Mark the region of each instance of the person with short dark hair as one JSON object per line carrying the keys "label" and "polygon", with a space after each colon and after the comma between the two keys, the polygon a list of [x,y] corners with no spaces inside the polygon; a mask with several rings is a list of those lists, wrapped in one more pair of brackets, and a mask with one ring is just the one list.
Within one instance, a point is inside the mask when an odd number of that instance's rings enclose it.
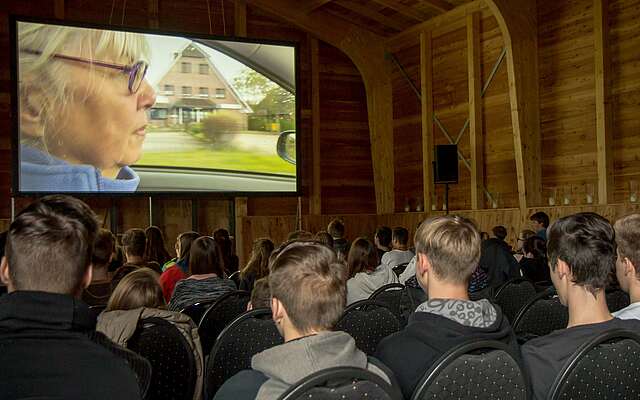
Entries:
{"label": "person with short dark hair", "polygon": [[318,231],[315,236],[315,240],[333,249],[334,243],[333,237],[326,231]]}
{"label": "person with short dark hair", "polygon": [[521,277],[520,267],[515,257],[513,256],[511,246],[503,240],[507,235],[505,227],[497,226],[491,229],[495,236],[482,241],[481,246],[481,254],[479,262],[479,266],[487,275],[489,286],[496,288],[511,279]]}
{"label": "person with short dark hair", "polygon": [[618,220],[614,225],[616,236],[617,249],[616,274],[621,289],[630,295],[630,305],[612,314],[617,318],[624,319],[640,319],[640,214],[632,214]]}
{"label": "person with short dark hair", "polygon": [[[94,331],[95,322],[86,305],[78,298],[91,281],[92,273],[91,264],[94,242],[98,228],[97,217],[85,203],[69,196],[55,195],[41,198],[24,209],[11,224],[6,245],[6,254],[0,264],[0,277],[10,293],[0,298],[0,363],[3,367],[0,380],[0,397],[9,399],[24,398],[106,399],[140,399],[140,391],[134,374],[125,361],[112,353],[114,345],[103,335]],[[139,357],[123,349],[118,350],[135,358]]]}
{"label": "person with short dark hair", "polygon": [[106,304],[111,294],[111,281],[108,275],[108,267],[112,260],[115,249],[115,239],[112,233],[106,229],[100,229],[97,234],[94,243],[94,247],[92,257],[92,265],[93,273],[91,285],[83,291],[82,298],[88,305],[99,305]]}
{"label": "person with short dark hair", "polygon": [[601,334],[614,329],[628,329],[636,332],[640,331],[640,321],[615,319],[608,310],[605,293],[609,273],[616,265],[616,246],[614,229],[605,218],[594,213],[579,213],[559,219],[549,227],[547,246],[551,278],[561,302],[569,309],[569,322],[567,328],[555,331],[547,335],[529,341],[521,348],[524,364],[533,388],[533,398],[537,400],[547,399],[550,389],[565,363],[583,344]]}
{"label": "person with short dark hair", "polygon": [[349,252],[350,246],[350,242],[344,237],[345,233],[345,227],[342,221],[338,219],[334,219],[328,224],[327,229],[328,233],[332,236],[333,240],[333,247],[336,252],[341,259],[346,259]]}
{"label": "person with short dark hair", "polygon": [[386,226],[381,226],[376,229],[374,236],[374,243],[377,249],[379,259],[382,259],[383,255],[391,250],[392,234],[392,229]]}
{"label": "person with short dark hair", "polygon": [[173,311],[180,311],[190,305],[203,301],[210,302],[227,293],[236,290],[236,286],[234,282],[225,278],[221,250],[213,238],[204,236],[197,239],[192,243],[190,252],[189,263],[189,277],[178,282],[175,287],[174,291],[169,304],[169,309]]}
{"label": "person with short dark hair", "polygon": [[384,254],[381,260],[381,264],[391,269],[401,264],[409,263],[414,256],[414,253],[408,248],[409,236],[408,229],[401,227],[395,227],[392,232],[392,250]]}
{"label": "person with short dark hair", "polygon": [[537,235],[541,237],[542,239],[547,240],[547,229],[549,225],[550,220],[548,215],[544,212],[540,211],[533,214],[529,218],[532,223],[533,230],[535,231]]}
{"label": "person with short dark hair", "polygon": [[399,282],[397,276],[391,269],[379,264],[376,248],[368,239],[360,237],[353,242],[347,258],[348,274],[349,278],[347,282],[347,305],[351,304],[357,301],[367,299],[377,289],[387,284]]}
{"label": "person with short dark hair", "polygon": [[125,232],[122,238],[122,244],[127,264],[133,264],[141,267],[145,266],[144,257],[147,238],[144,230],[137,228],[132,228]]}
{"label": "person with short dark hair", "polygon": [[444,353],[465,342],[488,340],[497,340],[507,344],[514,357],[518,357],[517,341],[509,323],[498,307],[487,300],[471,301],[468,296],[468,285],[480,257],[480,236],[474,224],[465,218],[451,215],[431,218],[425,221],[414,235],[417,254],[416,277],[429,299],[417,307],[405,329],[380,341],[375,355],[394,372],[405,398],[410,398],[422,376]]}
{"label": "person with short dark hair", "polygon": [[279,252],[273,261],[269,278],[272,298],[271,305],[273,319],[285,343],[266,350],[252,357],[251,370],[242,371],[227,381],[215,395],[215,400],[259,400],[276,399],[294,383],[318,371],[334,367],[355,367],[368,369],[390,382],[389,374],[379,365],[356,347],[354,339],[343,331],[331,331],[343,313],[346,300],[346,268],[334,251],[321,244],[312,242],[293,242]]}
{"label": "person with short dark hair", "polygon": [[260,279],[256,280],[252,290],[249,303],[247,305],[247,311],[260,308],[271,308],[271,296],[269,283],[268,276]]}
{"label": "person with short dark hair", "polygon": [[494,226],[492,229],[493,236],[503,241],[505,241],[506,238],[508,234],[507,229],[503,226]]}
{"label": "person with short dark hair", "polygon": [[537,236],[531,236],[524,242],[523,249],[524,254],[519,263],[524,277],[534,283],[543,282],[550,282],[550,276],[548,264],[546,243],[545,240]]}

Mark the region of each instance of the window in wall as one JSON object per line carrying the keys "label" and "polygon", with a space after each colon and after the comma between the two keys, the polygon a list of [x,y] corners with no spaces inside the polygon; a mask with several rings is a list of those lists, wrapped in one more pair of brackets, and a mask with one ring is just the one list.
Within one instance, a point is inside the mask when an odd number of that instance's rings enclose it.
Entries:
{"label": "window in wall", "polygon": [[200,97],[208,97],[209,95],[209,91],[207,87],[200,87],[199,89],[199,93]]}
{"label": "window in wall", "polygon": [[225,89],[223,88],[217,88],[216,91],[216,98],[224,98],[226,97],[225,93]]}
{"label": "window in wall", "polygon": [[209,72],[209,68],[208,64],[199,64],[199,73],[202,74],[208,74]]}
{"label": "window in wall", "polygon": [[173,95],[175,90],[174,85],[165,84],[164,87],[164,94],[167,95]]}
{"label": "window in wall", "polygon": [[191,63],[186,62],[182,62],[181,65],[181,72],[184,73],[190,73],[192,72],[191,67]]}
{"label": "window in wall", "polygon": [[188,86],[182,86],[182,94],[185,96],[190,96],[192,93],[192,87]]}

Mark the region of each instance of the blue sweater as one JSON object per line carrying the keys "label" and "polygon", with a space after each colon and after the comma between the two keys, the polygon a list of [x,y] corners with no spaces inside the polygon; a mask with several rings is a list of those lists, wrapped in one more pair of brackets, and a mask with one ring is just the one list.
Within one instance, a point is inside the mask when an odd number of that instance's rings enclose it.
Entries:
{"label": "blue sweater", "polygon": [[137,189],[140,179],[134,170],[127,166],[121,169],[116,179],[110,179],[103,176],[100,170],[90,165],[74,165],[45,153],[35,148],[22,145],[20,151],[20,191],[29,192],[133,192]]}

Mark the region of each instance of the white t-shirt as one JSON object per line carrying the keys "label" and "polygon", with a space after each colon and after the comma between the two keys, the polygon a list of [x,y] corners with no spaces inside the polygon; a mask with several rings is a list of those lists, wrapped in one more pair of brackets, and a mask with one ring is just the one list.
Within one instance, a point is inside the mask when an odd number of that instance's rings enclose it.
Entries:
{"label": "white t-shirt", "polygon": [[624,308],[611,314],[614,315],[613,316],[620,319],[640,319],[640,302],[635,302]]}

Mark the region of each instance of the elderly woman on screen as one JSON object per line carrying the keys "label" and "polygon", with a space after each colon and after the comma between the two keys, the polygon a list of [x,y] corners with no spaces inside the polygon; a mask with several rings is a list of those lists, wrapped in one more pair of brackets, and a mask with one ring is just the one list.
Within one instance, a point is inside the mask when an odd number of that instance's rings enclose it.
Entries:
{"label": "elderly woman on screen", "polygon": [[145,80],[149,47],[142,34],[19,22],[18,26],[19,66],[20,190],[28,192],[46,191],[67,192],[134,192],[139,185],[139,177],[129,166],[141,157],[147,122],[147,110],[155,103],[155,92]]}

